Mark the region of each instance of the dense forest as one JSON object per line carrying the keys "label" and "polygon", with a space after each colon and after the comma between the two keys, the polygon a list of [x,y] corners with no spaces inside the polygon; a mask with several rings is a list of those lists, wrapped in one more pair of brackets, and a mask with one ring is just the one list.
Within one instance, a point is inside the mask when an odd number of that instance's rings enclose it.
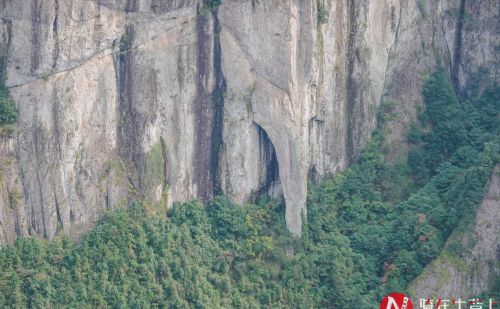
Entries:
{"label": "dense forest", "polygon": [[[193,202],[175,205],[166,215],[153,211],[151,206],[136,202],[127,210],[118,210],[108,214],[77,242],[60,235],[53,242],[34,238],[18,238],[14,244],[0,249],[0,307],[67,308],[126,307],[137,308],[160,307],[184,308],[253,307],[285,307],[378,308],[378,302],[388,292],[405,290],[410,282],[443,250],[444,243],[452,231],[469,223],[481,201],[493,167],[500,160],[500,136],[499,132],[500,90],[496,85],[485,88],[471,85],[461,100],[456,96],[446,75],[438,71],[428,77],[423,90],[425,109],[408,134],[409,156],[396,160],[385,154],[384,129],[377,129],[356,163],[346,171],[309,186],[307,223],[301,238],[293,238],[286,230],[284,219],[284,205],[265,197],[255,204],[240,206],[232,203],[224,197],[217,197],[209,205]],[[383,104],[379,122],[391,117],[391,104]],[[500,294],[500,281],[492,285],[491,296]],[[463,251],[469,249],[457,244],[445,250]]]}

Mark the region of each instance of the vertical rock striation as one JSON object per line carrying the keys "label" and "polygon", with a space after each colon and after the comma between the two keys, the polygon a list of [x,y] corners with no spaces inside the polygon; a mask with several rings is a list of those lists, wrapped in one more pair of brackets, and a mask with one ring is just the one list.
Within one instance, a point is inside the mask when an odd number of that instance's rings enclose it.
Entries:
{"label": "vertical rock striation", "polygon": [[[405,121],[410,121],[420,100],[421,79],[440,62],[448,67],[458,93],[479,68],[490,71],[492,79],[498,79],[498,21],[498,1],[326,0],[288,0],[270,1],[226,0],[217,8],[209,8],[200,0],[128,0],[22,1],[0,0],[0,56],[5,60],[1,70],[20,111],[20,117],[14,132],[2,133],[0,140],[0,234],[1,242],[11,242],[16,235],[40,234],[50,239],[61,230],[76,234],[86,229],[107,209],[125,206],[137,198],[166,207],[173,202],[198,198],[209,201],[215,194],[224,193],[240,203],[252,200],[264,193],[285,197],[287,226],[294,235],[300,235],[302,222],[306,215],[307,177],[317,179],[338,172],[353,162],[376,124],[375,110],[381,100],[400,100],[410,112]],[[394,138],[401,138],[403,130],[396,130]]]}

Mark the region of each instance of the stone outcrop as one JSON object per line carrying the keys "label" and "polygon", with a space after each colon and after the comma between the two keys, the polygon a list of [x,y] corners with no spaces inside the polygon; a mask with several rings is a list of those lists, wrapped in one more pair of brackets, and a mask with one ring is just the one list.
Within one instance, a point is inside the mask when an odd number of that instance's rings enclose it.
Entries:
{"label": "stone outcrop", "polygon": [[479,68],[488,69],[493,79],[498,77],[497,38],[498,2],[493,0],[476,1],[374,0],[344,1],[322,0],[226,0],[217,8],[210,8],[197,0],[123,0],[25,1],[1,0],[0,5],[0,54],[5,60],[1,71],[21,114],[13,133],[2,134],[0,146],[0,237],[2,242],[11,242],[16,235],[38,234],[51,239],[60,230],[77,233],[89,227],[106,209],[126,206],[137,197],[160,207],[195,198],[209,200],[216,194],[225,193],[237,202],[251,201],[263,193],[285,197],[287,226],[294,235],[301,234],[301,223],[306,214],[307,177],[316,179],[342,170],[355,159],[376,124],[376,109],[381,100],[401,100],[412,111],[419,102],[422,77],[439,62],[448,67],[458,93]]}

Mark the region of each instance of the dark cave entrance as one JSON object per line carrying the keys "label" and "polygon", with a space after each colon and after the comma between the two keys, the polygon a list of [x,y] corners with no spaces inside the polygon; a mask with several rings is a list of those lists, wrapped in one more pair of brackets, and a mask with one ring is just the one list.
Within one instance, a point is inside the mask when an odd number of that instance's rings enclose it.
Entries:
{"label": "dark cave entrance", "polygon": [[258,124],[254,123],[257,129],[259,146],[260,162],[258,169],[264,173],[261,187],[252,193],[252,202],[254,202],[264,195],[268,195],[277,198],[282,198],[283,193],[282,193],[278,161],[275,149],[273,144],[266,131]]}

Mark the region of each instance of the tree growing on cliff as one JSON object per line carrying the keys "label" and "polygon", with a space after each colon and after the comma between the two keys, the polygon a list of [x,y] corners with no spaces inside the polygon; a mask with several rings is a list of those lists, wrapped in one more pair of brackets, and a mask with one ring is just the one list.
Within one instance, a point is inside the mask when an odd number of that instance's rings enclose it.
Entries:
{"label": "tree growing on cliff", "polygon": [[17,107],[16,109],[15,103],[10,96],[9,89],[5,85],[4,75],[2,70],[3,62],[2,58],[0,58],[0,125],[9,124],[13,123],[17,120],[18,114]]}

